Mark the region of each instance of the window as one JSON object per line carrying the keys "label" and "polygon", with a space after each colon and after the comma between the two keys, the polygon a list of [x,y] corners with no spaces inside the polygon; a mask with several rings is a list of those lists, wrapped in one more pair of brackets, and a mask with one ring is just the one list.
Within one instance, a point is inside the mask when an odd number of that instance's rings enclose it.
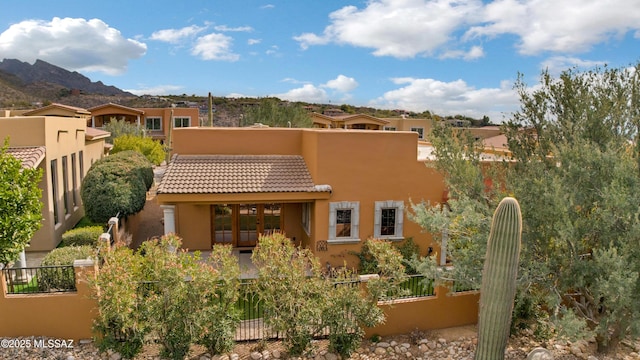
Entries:
{"label": "window", "polygon": [[330,203],[329,226],[329,242],[338,243],[347,243],[360,241],[359,236],[359,202],[336,202],[334,203]]}
{"label": "window", "polygon": [[157,131],[162,130],[162,118],[160,117],[147,117],[145,120],[145,128],[148,130],[153,131]]}
{"label": "window", "polygon": [[63,186],[63,200],[64,212],[67,216],[70,212],[69,202],[68,189],[69,189],[68,184],[68,165],[67,156],[63,156],[62,159],[62,164]]}
{"label": "window", "polygon": [[58,185],[57,164],[57,159],[51,160],[50,166],[51,178],[52,186],[51,184],[52,194],[54,222],[56,224],[60,223],[59,219],[58,200]]}
{"label": "window", "polygon": [[385,131],[396,131],[396,127],[386,126],[384,128]]}
{"label": "window", "polygon": [[71,155],[71,159],[72,181],[72,204],[74,208],[78,206],[78,199],[77,195],[78,191],[77,177],[76,162],[76,154],[74,153],[72,154]]}
{"label": "window", "polygon": [[403,201],[379,201],[375,203],[374,236],[374,237],[384,239],[394,239],[398,240],[403,239],[403,220],[404,216],[403,213],[404,205]]}
{"label": "window", "polygon": [[311,203],[303,203],[302,206],[302,225],[307,235],[311,235]]}
{"label": "window", "polygon": [[415,132],[417,132],[419,135],[419,139],[424,139],[424,128],[422,127],[411,127],[410,131]]}
{"label": "window", "polygon": [[174,127],[177,128],[186,127],[190,127],[190,117],[174,117]]}
{"label": "window", "polygon": [[80,176],[80,180],[82,183],[84,176],[84,165],[83,154],[83,150],[79,151],[79,166]]}

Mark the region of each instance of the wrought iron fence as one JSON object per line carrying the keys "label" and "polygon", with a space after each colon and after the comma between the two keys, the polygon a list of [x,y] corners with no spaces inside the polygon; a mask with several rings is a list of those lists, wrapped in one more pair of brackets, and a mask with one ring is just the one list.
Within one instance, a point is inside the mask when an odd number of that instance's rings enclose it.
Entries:
{"label": "wrought iron fence", "polygon": [[76,284],[75,273],[73,265],[59,265],[55,266],[46,266],[18,268],[7,268],[2,270],[6,281],[8,294],[22,294],[45,293],[72,292],[76,291]]}
{"label": "wrought iron fence", "polygon": [[434,287],[434,280],[425,278],[423,275],[409,275],[406,281],[400,284],[399,288],[397,291],[387,294],[387,300],[391,300],[417,298],[435,296]]}

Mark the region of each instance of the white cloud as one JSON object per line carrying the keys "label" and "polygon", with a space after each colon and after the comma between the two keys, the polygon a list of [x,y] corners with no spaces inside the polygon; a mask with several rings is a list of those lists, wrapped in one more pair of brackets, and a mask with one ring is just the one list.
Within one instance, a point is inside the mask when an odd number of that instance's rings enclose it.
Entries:
{"label": "white cloud", "polygon": [[606,61],[599,61],[585,60],[574,57],[560,56],[556,56],[550,58],[546,60],[541,63],[541,67],[543,70],[546,69],[553,75],[555,76],[559,75],[562,71],[575,67],[579,69],[589,69],[598,66],[606,65]]}
{"label": "white cloud", "polygon": [[232,38],[222,34],[212,33],[198,38],[194,46],[191,51],[192,55],[198,56],[204,60],[212,60],[235,61],[239,60],[239,55],[232,52],[231,47],[233,39]]}
{"label": "white cloud", "polygon": [[247,42],[248,45],[255,45],[260,43],[263,41],[260,39],[249,39]]}
{"label": "white cloud", "polygon": [[102,72],[111,75],[123,74],[126,70],[129,60],[140,58],[146,53],[147,47],[145,43],[123,37],[120,31],[111,27],[100,19],[64,18],[54,17],[51,21],[37,20],[27,20],[12,25],[6,30],[0,34],[0,54],[5,58],[14,58],[29,62],[33,62],[38,59],[43,60],[66,69],[78,71]]}
{"label": "white cloud", "polygon": [[439,48],[453,40],[454,33],[473,19],[482,7],[482,2],[478,0],[459,1],[455,0],[371,0],[363,10],[353,6],[346,6],[330,14],[330,25],[326,27],[322,35],[307,33],[295,37],[303,49],[313,45],[323,45],[331,42],[374,49],[373,54],[377,56],[392,56],[398,58],[410,58],[420,55],[428,56],[434,54]]}
{"label": "white cloud", "polygon": [[253,28],[249,26],[235,27],[229,27],[226,25],[219,25],[214,27],[215,31],[230,32],[252,32]]}
{"label": "white cloud", "polygon": [[469,61],[485,55],[481,47],[471,45],[470,51],[460,50],[468,47],[470,42],[495,38],[504,35],[514,35],[518,38],[516,46],[522,55],[536,55],[546,51],[560,53],[577,53],[589,51],[594,45],[619,39],[631,32],[636,38],[640,38],[640,8],[635,0],[583,0],[579,4],[574,0],[496,0],[485,4],[480,0],[369,0],[364,7],[345,6],[329,14],[329,23],[322,33],[304,33],[294,37],[303,50],[311,46],[333,43],[373,49],[373,54],[377,56],[390,56],[398,58],[412,58],[416,56],[433,56],[443,58],[459,57]]}
{"label": "white cloud", "polygon": [[345,76],[341,74],[335,79],[329,81],[322,86],[324,87],[336,90],[342,92],[349,92],[353,90],[359,86],[358,82],[353,78]]}
{"label": "white cloud", "polygon": [[380,97],[372,101],[370,105],[377,107],[391,109],[401,109],[418,112],[427,110],[439,115],[455,115],[460,114],[476,118],[480,118],[485,115],[489,116],[493,122],[501,122],[504,117],[517,110],[519,102],[517,94],[512,88],[512,84],[507,81],[501,82],[500,86],[495,88],[483,88],[477,89],[468,85],[463,79],[450,82],[444,82],[428,78],[424,79],[414,78],[396,78],[391,80],[396,84],[402,86],[397,89],[387,92]]}
{"label": "white cloud", "polygon": [[271,4],[269,4],[261,6],[261,9],[271,9],[275,8],[275,5]]}
{"label": "white cloud", "polygon": [[515,34],[521,38],[517,46],[521,54],[531,55],[547,51],[562,53],[575,53],[587,51],[596,44],[620,37],[630,31],[638,31],[640,27],[640,11],[636,0],[583,0],[579,4],[572,0],[539,0],[535,1],[497,0],[485,6],[482,16],[483,23],[471,28],[464,37],[468,39],[480,36],[492,37],[504,34]]}
{"label": "white cloud", "polygon": [[182,90],[185,86],[175,85],[158,85],[150,87],[143,86],[137,89],[129,89],[123,90],[132,93],[139,96],[144,95],[166,95],[175,94]]}
{"label": "white cloud", "polygon": [[480,46],[474,46],[467,51],[461,50],[453,50],[445,52],[439,57],[443,59],[452,58],[461,58],[468,61],[477,59],[483,57],[485,54],[483,48]]}
{"label": "white cloud", "polygon": [[320,103],[327,102],[329,98],[325,90],[321,88],[315,86],[311,84],[306,84],[302,86],[302,87],[290,90],[285,93],[272,95],[281,99],[292,101],[301,101],[313,103]]}
{"label": "white cloud", "polygon": [[194,25],[190,26],[179,29],[165,29],[154,32],[149,39],[175,44],[179,43],[185,39],[196,35],[206,29],[206,27],[201,27]]}

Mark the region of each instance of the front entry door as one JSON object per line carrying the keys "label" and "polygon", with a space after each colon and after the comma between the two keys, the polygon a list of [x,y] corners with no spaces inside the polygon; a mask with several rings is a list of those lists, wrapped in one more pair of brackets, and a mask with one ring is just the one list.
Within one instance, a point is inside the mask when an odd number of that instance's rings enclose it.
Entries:
{"label": "front entry door", "polygon": [[212,205],[211,209],[212,221],[211,220],[212,235],[211,240],[212,244],[231,244],[235,247],[254,247],[260,234],[269,234],[282,229],[282,204],[221,204],[219,205]]}

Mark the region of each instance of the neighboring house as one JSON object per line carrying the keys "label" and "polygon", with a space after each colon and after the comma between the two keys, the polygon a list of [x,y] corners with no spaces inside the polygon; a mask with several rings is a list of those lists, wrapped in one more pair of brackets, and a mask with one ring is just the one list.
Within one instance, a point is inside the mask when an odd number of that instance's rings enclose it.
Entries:
{"label": "neighboring house", "polygon": [[433,126],[433,119],[421,119],[402,117],[400,118],[386,118],[389,122],[384,128],[384,130],[389,131],[409,131],[413,132],[418,133],[418,140],[426,140],[429,133],[430,133]]}
{"label": "neighboring house", "polygon": [[338,114],[330,115],[325,112],[325,114],[311,113],[310,115],[312,119],[314,128],[354,129],[363,130],[407,131],[418,133],[418,140],[425,140],[427,134],[431,131],[433,124],[433,120],[429,119],[412,119],[404,117],[398,118],[377,118],[369,115],[361,114],[348,114],[350,115]]}
{"label": "neighboring house", "polygon": [[92,114],[87,122],[87,127],[102,128],[112,120],[123,120],[130,123],[135,124],[146,130],[146,133],[154,139],[162,141],[166,140],[171,127],[175,128],[190,127],[195,127],[199,126],[199,109],[193,107],[187,108],[183,107],[167,108],[133,108],[111,103],[108,103],[87,109]]}
{"label": "neighboring house", "polygon": [[97,129],[86,129],[86,119],[82,117],[42,116],[14,116],[12,117],[0,117],[0,140],[9,137],[9,153],[22,161],[24,166],[42,168],[43,174],[39,187],[42,189],[43,217],[42,227],[33,236],[27,251],[44,251],[53,249],[58,245],[64,232],[74,227],[84,214],[80,196],[81,182],[93,162],[105,155],[105,139],[110,133]]}
{"label": "neighboring house", "polygon": [[157,190],[157,200],[163,209],[165,233],[175,232],[183,238],[183,246],[192,250],[209,250],[213,244],[229,244],[240,250],[253,249],[260,234],[281,230],[297,244],[310,248],[320,259],[323,265],[340,266],[346,263],[353,267],[357,262],[351,251],[359,251],[363,242],[372,237],[398,241],[411,237],[421,247],[421,256],[439,250],[418,225],[409,220],[408,213],[412,202],[428,201],[432,203],[442,202],[445,186],[441,175],[418,159],[417,134],[409,132],[351,131],[324,129],[242,128],[191,128],[175,130],[173,134],[173,157]]}
{"label": "neighboring house", "polygon": [[316,113],[311,113],[310,116],[311,116],[314,128],[350,129],[365,130],[382,130],[390,122],[386,119],[383,119],[363,114],[354,114],[333,116]]}

